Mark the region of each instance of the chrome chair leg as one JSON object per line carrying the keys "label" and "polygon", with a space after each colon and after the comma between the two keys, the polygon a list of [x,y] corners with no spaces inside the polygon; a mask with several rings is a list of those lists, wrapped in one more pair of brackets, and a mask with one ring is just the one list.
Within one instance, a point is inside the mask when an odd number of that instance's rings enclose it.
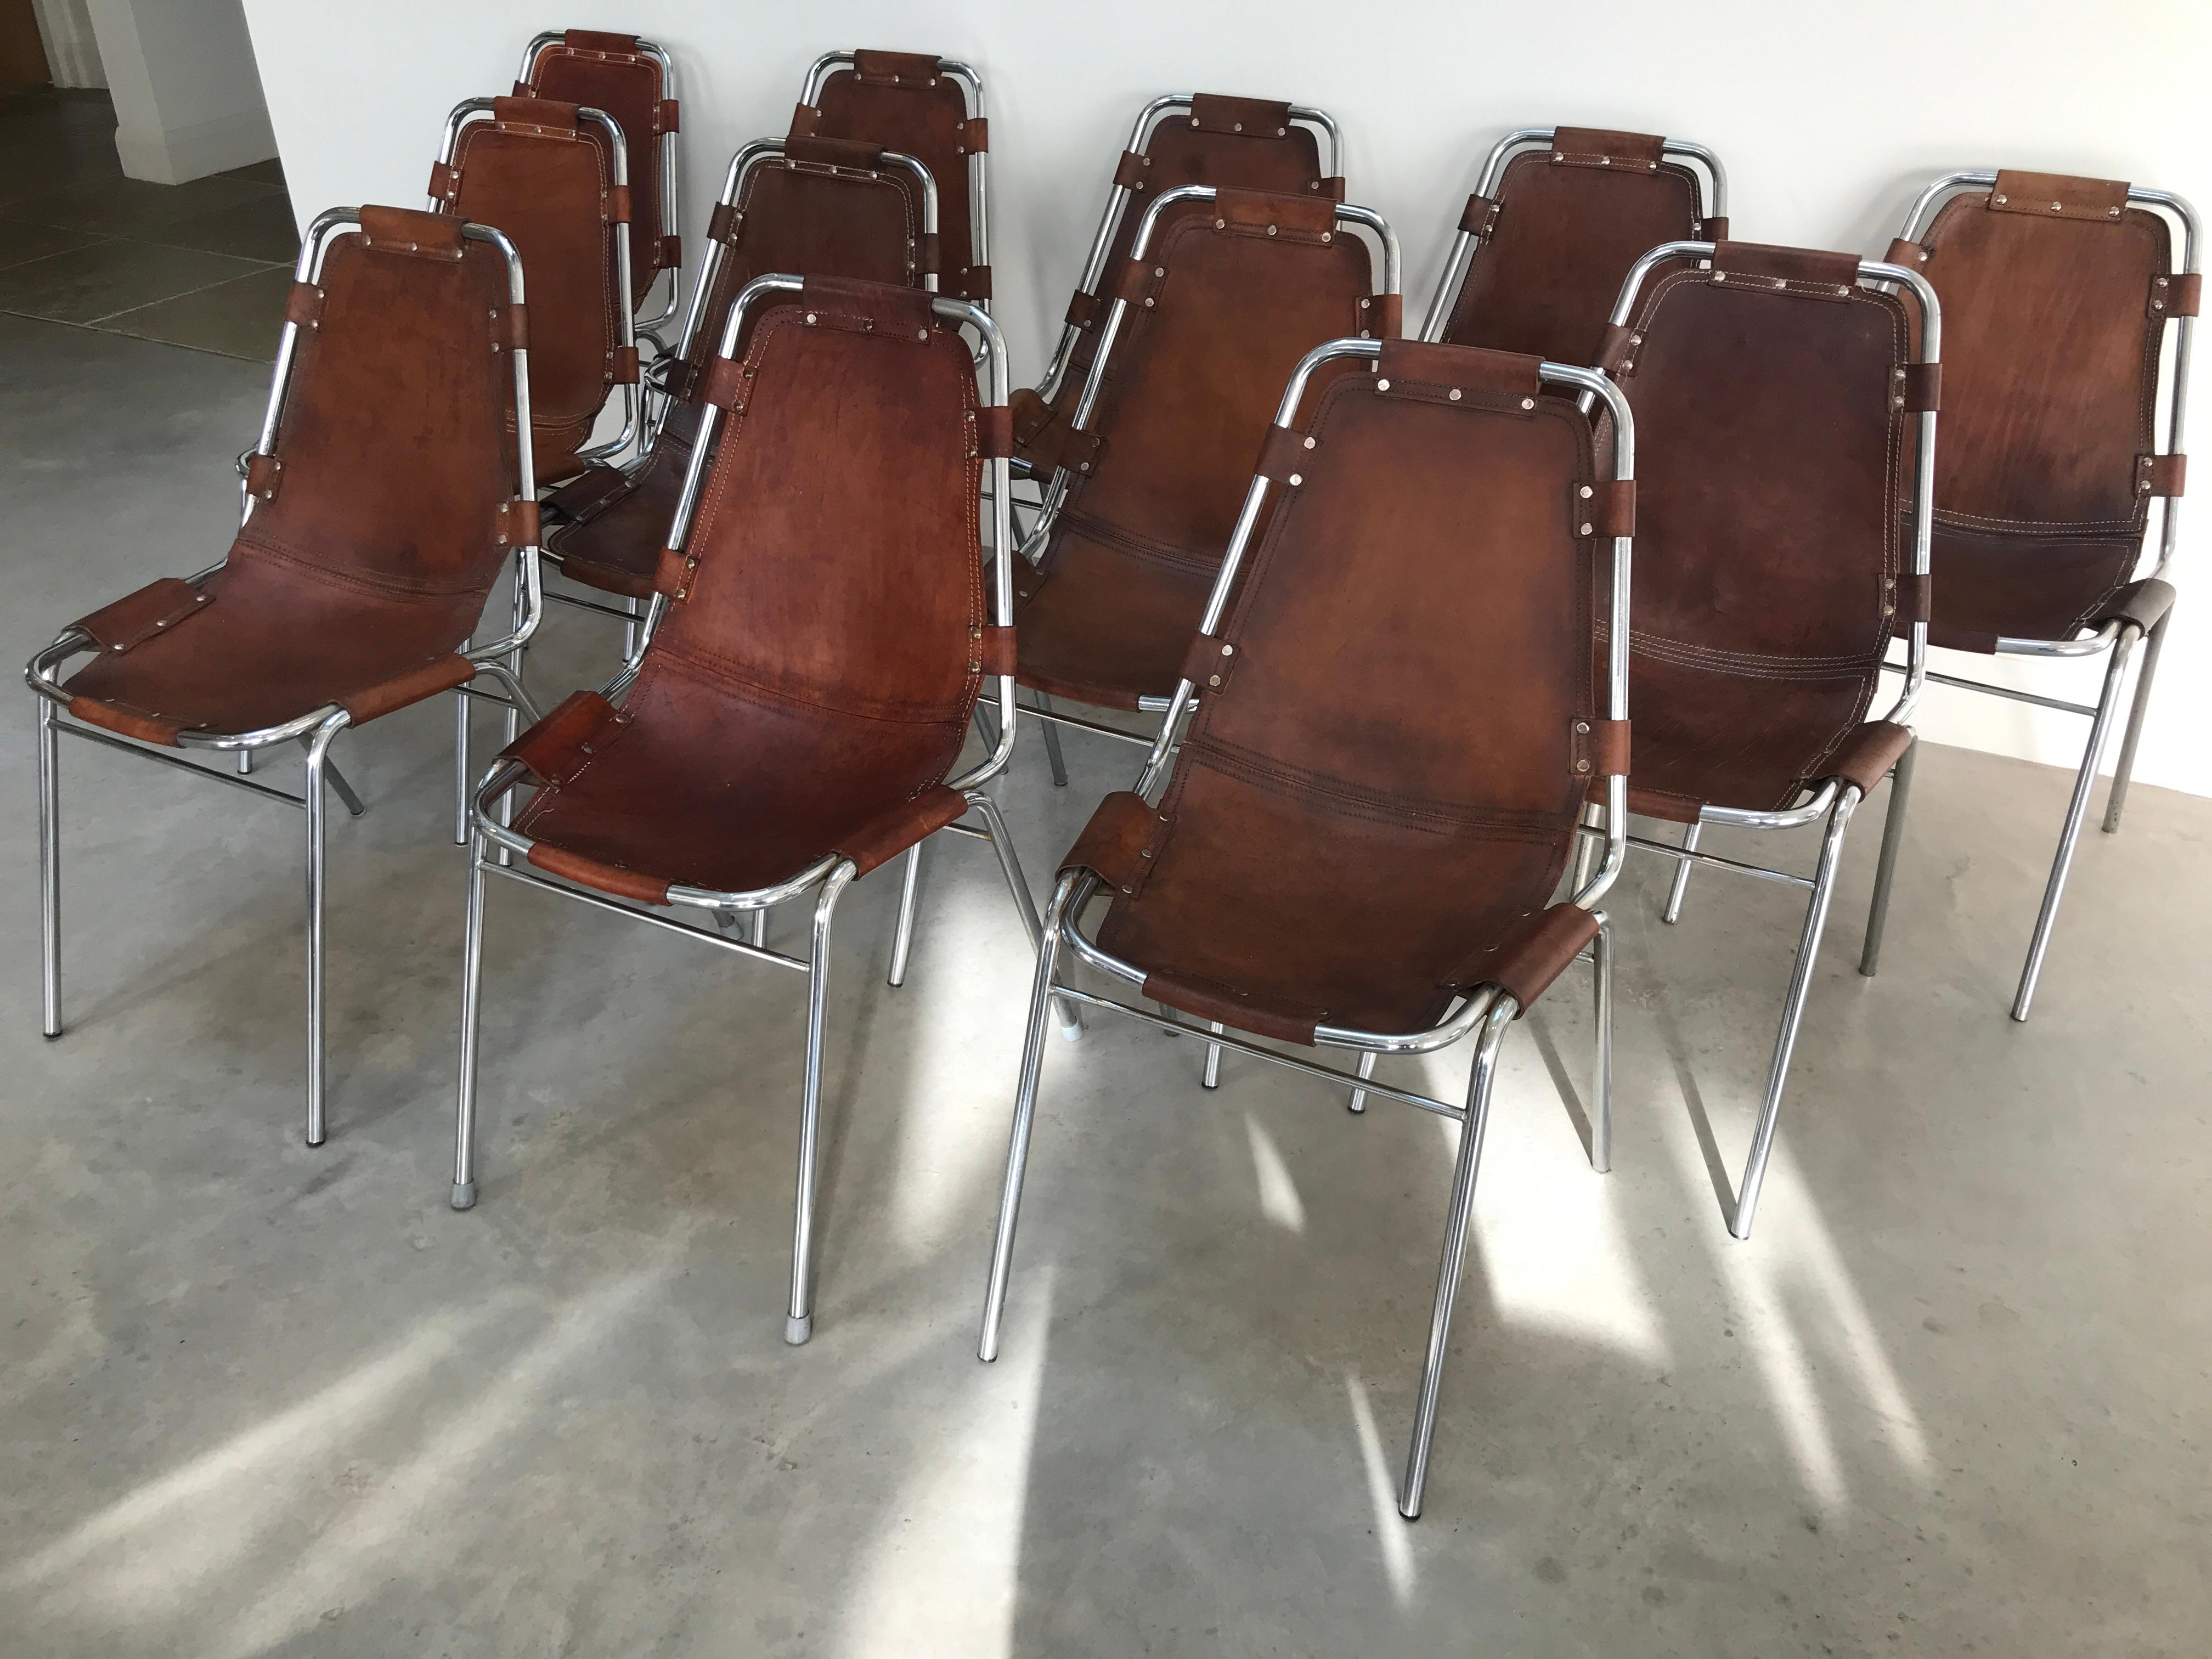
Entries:
{"label": "chrome chair leg", "polygon": [[2014,1002],[2010,1012],[2014,1021],[2023,1022],[2027,1018],[2096,776],[2099,763],[2117,708],[2126,668],[2140,631],[2132,625],[2124,626],[2114,645],[2100,696]]}
{"label": "chrome chair leg", "polygon": [[[1222,1050],[1219,1044],[1208,1043],[1206,1048],[1200,1086],[1212,1091],[1218,1086]],[[1218,1034],[1225,1029],[1220,1022],[1209,1022],[1209,1029]]]}
{"label": "chrome chair leg", "polygon": [[919,842],[905,854],[901,896],[896,919],[890,964],[886,982],[894,988],[902,986],[906,975],[913,938],[923,843]]}
{"label": "chrome chair leg", "polygon": [[[633,620],[625,623],[623,657],[626,661],[636,657],[640,634],[640,620]],[[639,601],[633,596],[624,601],[625,607],[633,618],[640,618]]]}
{"label": "chrome chair leg", "polygon": [[830,964],[831,926],[837,901],[854,875],[850,861],[841,861],[827,878],[815,906],[809,975],[808,1018],[795,1206],[793,1251],[785,1339],[791,1346],[804,1344],[811,1338],[813,1285],[813,1231],[818,1158],[823,1047]]}
{"label": "chrome chair leg", "polygon": [[306,1142],[311,1147],[325,1144],[325,1132],[324,906],[326,883],[325,847],[325,789],[329,746],[344,724],[343,716],[334,716],[332,721],[317,729],[307,745],[303,794],[307,844],[307,1007]]}
{"label": "chrome chair leg", "polygon": [[[1042,720],[1039,724],[1054,786],[1057,787],[1066,787],[1068,779],[1056,723]],[[1036,708],[1048,712],[1052,706],[1048,695],[1037,691],[1035,695]]]}
{"label": "chrome chair leg", "polygon": [[1400,1514],[1409,1521],[1419,1516],[1430,1461],[1442,1370],[1447,1350],[1449,1326],[1463,1269],[1474,1192],[1495,1079],[1498,1051],[1519,1006],[1502,993],[1484,1018],[1474,1062],[1446,1219],[1444,1240],[1425,1358],[1416,1405],[1414,1426],[1399,1505]]}
{"label": "chrome chair leg", "polygon": [[1859,969],[1861,975],[1872,977],[1877,971],[1898,858],[1900,850],[1917,752],[1917,738],[1899,758],[1893,772],[1882,837]]}
{"label": "chrome chair leg", "polygon": [[61,994],[61,939],[58,795],[58,748],[55,704],[39,696],[37,744],[42,949],[42,1032],[47,1039],[58,1038],[63,1031]]}
{"label": "chrome chair leg", "polygon": [[750,913],[748,923],[748,942],[757,948],[764,947],[768,910],[767,907],[762,907]]}
{"label": "chrome chair leg", "polygon": [[[1361,1054],[1357,1066],[1357,1075],[1362,1079],[1371,1079],[1379,1055],[1376,1051],[1369,1050]],[[1351,1091],[1348,1101],[1348,1110],[1354,1115],[1364,1115],[1366,1109],[1366,1090],[1355,1089]]]}
{"label": "chrome chair leg", "polygon": [[457,846],[469,846],[471,840],[469,826],[470,795],[471,700],[465,691],[456,690],[453,695],[455,705],[454,842]]}
{"label": "chrome chair leg", "polygon": [[1026,1161],[1032,1131],[1044,1046],[1044,1033],[1066,909],[1079,876],[1063,876],[1048,906],[1039,943],[997,1226],[988,1276],[978,1350],[979,1358],[988,1363],[997,1358]]}
{"label": "chrome chair leg", "polygon": [[1846,831],[1861,797],[1856,787],[1845,785],[1831,811],[1775,1046],[1761,1109],[1729,1224],[1731,1234],[1739,1240],[1748,1240],[1772,1148],[1782,1098],[1826,921]]}
{"label": "chrome chair leg", "polygon": [[[1588,884],[1595,869],[1598,842],[1598,837],[1577,833],[1573,863],[1572,890],[1578,890]],[[1586,805],[1578,814],[1577,823],[1583,827],[1594,823],[1595,809]]]}
{"label": "chrome chair leg", "polygon": [[458,1086],[454,1176],[450,1203],[455,1210],[469,1210],[476,1201],[476,1115],[481,1006],[485,887],[484,848],[480,838],[472,836],[469,844],[469,872],[465,914],[459,1068]]}
{"label": "chrome chair leg", "polygon": [[994,708],[987,702],[979,699],[975,713],[975,720],[981,733],[986,749],[995,750],[999,738],[999,729]]}
{"label": "chrome chair leg", "polygon": [[[1693,860],[1684,859],[1675,860],[1675,868],[1669,890],[1662,915],[1662,921],[1669,926],[1678,922],[1693,865]],[[1681,844],[1685,851],[1695,851],[1698,845],[1702,827],[1701,823],[1693,822],[1686,826]]]}
{"label": "chrome chair leg", "polygon": [[2130,715],[2108,796],[2101,828],[2104,833],[2113,834],[2118,829],[2131,781],[2132,772],[2153,685],[2172,615],[2171,608],[2158,620],[2148,635]]}
{"label": "chrome chair leg", "polygon": [[[1035,951],[1042,946],[1042,931],[1033,899],[1009,830],[996,801],[979,789],[968,793],[972,807],[984,818],[990,842]],[[1062,1036],[1070,1042],[1080,1039],[1084,1027],[1076,1005],[1057,997],[1053,1000],[1053,1010]]]}
{"label": "chrome chair leg", "polygon": [[[324,763],[324,780],[345,805],[350,816],[360,817],[365,813],[365,805],[334,762],[326,757]],[[311,738],[303,737],[301,740],[303,749],[310,745]]]}
{"label": "chrome chair leg", "polygon": [[240,775],[250,775],[254,769],[255,755],[252,750],[241,750],[237,751],[235,767],[236,772]]}
{"label": "chrome chair leg", "polygon": [[1590,1158],[1593,1169],[1601,1174],[1609,1172],[1613,1133],[1613,954],[1609,917],[1602,912],[1597,914],[1598,930],[1592,944],[1595,1059],[1595,1105],[1591,1118]]}

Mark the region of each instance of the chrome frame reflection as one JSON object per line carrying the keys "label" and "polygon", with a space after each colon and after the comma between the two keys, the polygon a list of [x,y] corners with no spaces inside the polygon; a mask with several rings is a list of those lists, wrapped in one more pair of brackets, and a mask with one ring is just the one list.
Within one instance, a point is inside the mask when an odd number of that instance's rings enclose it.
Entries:
{"label": "chrome frame reflection", "polygon": [[[1317,1026],[1313,1046],[1358,1053],[1358,1070],[1350,1074],[1225,1034],[1216,1025],[1182,1020],[1077,988],[1060,976],[1062,950],[1124,988],[1141,988],[1146,971],[1106,951],[1082,930],[1082,915],[1101,885],[1088,872],[1071,871],[1060,876],[1047,910],[1036,963],[979,1340],[979,1358],[997,1358],[1043,1054],[1046,1009],[1056,997],[1110,1011],[1206,1045],[1211,1057],[1225,1048],[1328,1081],[1347,1091],[1352,1111],[1361,1111],[1369,1095],[1394,1099],[1460,1123],[1462,1129],[1426,1351],[1399,1509],[1409,1521],[1421,1512],[1449,1324],[1464,1261],[1468,1218],[1499,1048],[1519,1005],[1494,984],[1474,988],[1439,1024],[1425,1030],[1389,1033],[1334,1025]],[[1605,856],[1595,869],[1580,870],[1569,901],[1596,916],[1600,929],[1594,949],[1598,1057],[1590,1158],[1601,1172],[1610,1164],[1612,960],[1607,916],[1600,908],[1626,856],[1626,779],[1608,777],[1602,811]],[[1467,1103],[1462,1106],[1372,1080],[1376,1057],[1432,1053],[1471,1035],[1479,1036]],[[1612,540],[1611,631],[1607,654],[1607,719],[1627,719],[1632,541],[1623,536]],[[1545,384],[1583,392],[1603,404],[1613,422],[1609,477],[1634,477],[1634,418],[1620,390],[1595,370],[1545,362],[1539,372]],[[1211,637],[1219,626],[1266,503],[1271,481],[1255,475],[1197,631]],[[1196,687],[1185,678],[1172,695],[1134,789],[1153,801],[1167,784],[1180,731],[1191,714]],[[1313,373],[1331,361],[1380,359],[1380,340],[1345,338],[1319,346],[1299,362],[1278,406],[1277,424],[1293,422]]]}
{"label": "chrome frame reflection", "polygon": [[[71,697],[58,675],[68,658],[98,649],[88,635],[72,624],[33,657],[26,668],[26,680],[37,697],[42,964],[42,1030],[49,1040],[62,1036],[58,736],[66,735],[145,758],[304,810],[306,828],[307,981],[306,1141],[321,1146],[325,1137],[323,914],[325,888],[323,788],[327,783],[355,817],[366,809],[328,754],[334,740],[351,722],[347,710],[331,703],[278,724],[241,732],[182,732],[178,747],[243,756],[296,742],[306,749],[302,793],[297,796],[62,716]],[[535,719],[538,712],[519,678],[518,654],[541,619],[544,601],[537,546],[515,549],[514,625],[510,634],[483,647],[465,647],[461,654],[503,688],[504,696],[491,697]],[[240,475],[252,455],[274,455],[297,357],[298,325],[288,319],[283,325],[257,445],[240,459]],[[319,278],[329,247],[339,234],[362,228],[357,208],[333,208],[317,216],[303,241],[293,273],[296,282],[311,284]],[[518,501],[533,499],[527,349],[509,352],[518,427]],[[461,236],[496,247],[505,262],[510,304],[525,304],[524,273],[519,252],[502,232],[490,227],[464,222]],[[200,588],[224,568],[228,557],[185,579]],[[240,523],[252,518],[256,499],[246,494]]]}

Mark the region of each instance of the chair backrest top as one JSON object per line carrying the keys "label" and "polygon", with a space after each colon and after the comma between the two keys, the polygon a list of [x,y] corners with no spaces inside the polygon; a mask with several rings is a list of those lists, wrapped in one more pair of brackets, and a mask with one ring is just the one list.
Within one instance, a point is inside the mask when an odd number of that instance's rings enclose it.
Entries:
{"label": "chair backrest top", "polygon": [[1912,423],[1905,384],[1913,355],[1911,319],[1898,296],[1859,285],[1857,256],[1722,243],[1709,270],[1674,266],[1647,277],[1626,327],[1614,330],[1605,365],[1628,398],[1638,422],[1638,515],[1633,641],[1637,787],[1694,804],[1778,810],[1865,714],[1893,628],[1905,545]]}
{"label": "chair backrest top", "polygon": [[[679,120],[676,102],[667,95],[663,64],[632,35],[572,29],[541,46],[531,58],[531,78],[515,85],[515,94],[598,108],[613,118],[625,134],[631,210],[629,233],[634,295],[642,295],[660,270],[678,264],[672,228],[662,222],[663,148]],[[585,136],[604,147],[604,135],[586,124]]]}
{"label": "chair backrest top", "polygon": [[276,433],[273,493],[254,500],[239,540],[390,594],[425,596],[489,591],[510,550],[501,512],[519,489],[512,426],[514,406],[507,262],[494,244],[463,237],[460,222],[430,213],[365,206],[359,229],[331,239],[312,284],[296,285],[290,315],[299,325]]}
{"label": "chair backrest top", "polygon": [[1507,163],[1492,198],[1474,198],[1462,224],[1480,239],[1447,317],[1443,337],[1448,342],[1529,354],[1559,362],[1583,365],[1595,362],[1612,305],[1635,259],[1651,247],[1681,240],[1708,240],[1698,177],[1688,166],[1666,157],[1661,137],[1562,127],[1548,145],[1517,152]]}

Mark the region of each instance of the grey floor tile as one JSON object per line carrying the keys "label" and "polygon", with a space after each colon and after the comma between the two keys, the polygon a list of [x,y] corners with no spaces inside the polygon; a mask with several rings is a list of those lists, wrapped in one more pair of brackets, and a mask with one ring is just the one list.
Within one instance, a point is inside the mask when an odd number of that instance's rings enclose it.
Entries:
{"label": "grey floor tile", "polygon": [[297,256],[299,236],[289,196],[278,192],[216,210],[143,234],[143,240],[275,263],[289,263]]}
{"label": "grey floor tile", "polygon": [[193,250],[125,241],[107,241],[0,270],[0,309],[62,322],[87,323],[266,269],[255,262]]}
{"label": "grey floor tile", "polygon": [[0,270],[95,245],[104,240],[82,231],[39,226],[0,224]]}
{"label": "grey floor tile", "polygon": [[104,319],[94,325],[102,330],[265,362],[274,358],[291,281],[290,267],[277,266]]}
{"label": "grey floor tile", "polygon": [[175,186],[124,178],[58,188],[12,204],[0,212],[0,219],[84,229],[118,236],[141,236],[154,234],[215,210],[269,196],[271,185],[214,174]]}

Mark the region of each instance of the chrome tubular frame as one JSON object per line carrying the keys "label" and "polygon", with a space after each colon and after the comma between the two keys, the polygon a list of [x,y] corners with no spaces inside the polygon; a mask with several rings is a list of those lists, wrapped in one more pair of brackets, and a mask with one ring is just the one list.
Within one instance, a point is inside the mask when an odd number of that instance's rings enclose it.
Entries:
{"label": "chrome tubular frame", "polygon": [[[1937,674],[1927,676],[1942,684],[2086,716],[2092,724],[2009,1014],[2018,1023],[2028,1017],[2100,763],[2126,683],[2126,667],[2142,631],[2132,623],[2109,622],[2069,641],[1999,637],[1994,648],[2002,655],[2079,658],[2112,653],[2097,704],[2076,704],[1969,678]],[[2172,617],[2171,608],[2148,632],[2101,825],[2104,834],[2116,833],[2121,823],[2155,673]],[[2190,202],[2172,192],[2130,185],[2126,200],[2160,215],[2169,236],[2170,263],[2179,275],[2200,273],[2201,222]],[[2164,454],[2182,453],[2194,318],[2172,317]],[[1908,215],[1900,237],[1917,243],[1942,206],[1955,195],[1994,187],[1998,173],[1993,169],[1970,169],[1944,173],[1920,192]],[[1894,793],[1861,971],[1874,972],[1885,921],[1893,854],[1888,837],[1901,835],[1904,797],[1902,788]],[[2172,581],[2178,544],[2179,497],[2161,498],[2158,554],[2148,576]],[[1909,775],[1899,766],[1900,786]]]}
{"label": "chrome tubular frame", "polygon": [[[477,1201],[476,1108],[481,1007],[484,881],[491,874],[680,934],[753,960],[806,973],[810,984],[792,1271],[784,1338],[794,1346],[810,1339],[812,1322],[815,1206],[823,1036],[831,927],[837,902],[858,872],[853,861],[832,853],[774,886],[725,891],[672,884],[666,896],[670,907],[702,912],[721,925],[751,917],[751,941],[720,937],[634,904],[532,872],[509,861],[517,854],[526,860],[535,842],[511,826],[510,794],[525,781],[525,769],[510,760],[492,768],[473,800],[452,1206],[466,1210]],[[982,786],[1003,771],[1012,756],[1017,714],[1012,677],[996,677],[1001,735],[993,752],[948,781],[984,821],[982,829],[951,828],[990,840],[1033,945],[1042,938],[1036,908],[1002,816]],[[981,307],[967,301],[937,296],[932,308],[939,320],[973,330],[985,347],[990,407],[1004,408],[1011,387],[1006,352],[1000,331]],[[721,410],[710,404],[705,410],[668,537],[668,549],[681,553],[713,456]],[[811,954],[805,959],[768,949],[762,940],[765,911],[814,891]],[[769,275],[752,281],[738,295],[720,338],[719,356],[731,357],[750,313],[778,299],[803,293],[802,279]],[[655,596],[643,621],[641,645],[605,690],[610,701],[623,698],[635,682],[667,610],[665,598]],[[1007,459],[1000,456],[988,464],[994,533],[1003,541],[1008,533]],[[991,605],[998,626],[1012,625],[1013,592],[1010,570],[997,561]],[[907,887],[915,885],[919,845],[908,854]],[[905,940],[896,945],[896,966],[903,977]]]}
{"label": "chrome tubular frame", "polygon": [[[1358,1071],[1350,1074],[1225,1034],[1218,1024],[1179,1019],[1076,988],[1060,976],[1063,951],[1134,994],[1146,971],[1106,951],[1082,930],[1082,913],[1101,889],[1094,874],[1072,870],[1060,877],[1048,908],[1040,942],[979,1340],[979,1357],[987,1363],[997,1357],[1042,1060],[1046,1008],[1056,997],[1110,1011],[1206,1045],[1206,1086],[1215,1081],[1221,1049],[1263,1060],[1347,1089],[1352,1111],[1362,1112],[1369,1095],[1395,1099],[1462,1125],[1427,1347],[1399,1509],[1409,1521],[1420,1514],[1451,1314],[1462,1269],[1473,1193],[1500,1045],[1520,1006],[1496,985],[1475,987],[1440,1024],[1426,1030],[1389,1034],[1333,1024],[1316,1027],[1313,1046],[1358,1053]],[[1598,1073],[1590,1155],[1601,1171],[1610,1161],[1612,957],[1607,920],[1599,906],[1619,875],[1626,854],[1626,779],[1607,779],[1601,864],[1571,894],[1571,902],[1596,915],[1600,932],[1591,955],[1595,977]],[[1463,1106],[1372,1080],[1378,1056],[1428,1054],[1480,1033],[1467,1101]],[[1607,718],[1627,719],[1632,543],[1625,537],[1613,540]],[[1544,383],[1586,393],[1604,404],[1613,420],[1612,478],[1634,477],[1634,419],[1625,396],[1597,371],[1545,362],[1540,371]],[[1197,631],[1211,637],[1220,625],[1266,502],[1270,480],[1254,477]],[[1186,678],[1170,698],[1135,790],[1155,801],[1166,786],[1179,730],[1191,715],[1196,687]],[[1343,338],[1316,348],[1298,364],[1278,406],[1277,424],[1291,423],[1314,372],[1334,360],[1379,360],[1381,341]]]}
{"label": "chrome tubular frame", "polygon": [[[661,135],[660,222],[664,234],[674,234],[680,222],[679,133],[672,129]],[[683,292],[683,265],[680,257],[677,264],[665,269],[671,280],[666,301],[660,312],[635,324],[637,335],[657,339],[655,332],[677,316]],[[653,60],[660,70],[664,100],[680,102],[676,69],[670,53],[659,44],[638,37],[635,43],[639,54]],[[532,85],[536,62],[545,50],[565,43],[562,31],[548,31],[534,36],[525,50],[517,80]]]}
{"label": "chrome tubular frame", "polygon": [[[1454,235],[1418,337],[1425,342],[1440,342],[1454,303],[1471,267],[1480,237],[1455,225]],[[1700,223],[1728,215],[1725,168],[1709,148],[1684,140],[1663,139],[1662,155],[1695,163],[1702,170]],[[1550,146],[1557,132],[1554,127],[1529,127],[1510,131],[1489,151],[1474,193],[1493,201],[1507,163],[1518,150]]]}
{"label": "chrome tubular frame", "polygon": [[[25,679],[37,697],[42,957],[42,1030],[49,1040],[62,1036],[58,736],[64,734],[173,767],[305,811],[308,1001],[307,1035],[306,1141],[318,1146],[325,1139],[323,915],[325,882],[323,787],[327,784],[355,817],[366,809],[329,755],[331,744],[351,720],[346,710],[333,703],[270,726],[233,734],[188,730],[177,735],[178,747],[247,757],[263,750],[298,742],[306,750],[302,793],[297,796],[62,717],[71,698],[60,673],[69,658],[98,649],[88,635],[73,625],[32,658]],[[489,646],[463,652],[478,672],[501,684],[512,707],[538,715],[512,664],[543,612],[538,548],[517,550],[514,630]],[[288,319],[283,325],[257,446],[246,454],[274,454],[297,356],[298,325]],[[335,207],[317,216],[302,244],[294,275],[302,283],[319,279],[328,247],[340,233],[361,228],[357,209]],[[518,500],[532,495],[527,351],[518,348],[510,354],[518,421]],[[511,304],[524,304],[524,275],[519,253],[501,231],[465,222],[462,236],[496,246],[506,263]],[[224,568],[220,561],[185,579],[201,587]],[[240,522],[252,516],[256,501],[247,495]]]}
{"label": "chrome tubular frame", "polygon": [[[628,226],[626,222],[614,237],[615,252],[617,345],[634,351],[636,339]],[[587,463],[604,461],[629,447],[640,433],[640,384],[623,382],[619,385],[623,422],[614,438],[577,451],[577,459]],[[478,98],[464,100],[450,112],[442,131],[439,161],[452,166],[462,131],[468,125],[493,118],[495,99]],[[578,119],[595,122],[608,138],[613,185],[626,189],[628,185],[627,142],[619,123],[604,111],[579,106]],[[431,197],[428,210],[444,213],[446,205]],[[535,499],[535,487],[524,498]]]}
{"label": "chrome tubular frame", "polygon": [[[1104,210],[1077,283],[1077,289],[1095,297],[1115,236],[1134,191],[1124,185],[1110,185]],[[1323,110],[1293,105],[1290,110],[1291,125],[1306,126],[1316,133],[1324,177],[1342,177],[1343,140],[1337,122]],[[1172,113],[1194,108],[1195,94],[1176,93],[1152,99],[1139,113],[1126,149],[1135,154],[1146,154],[1153,134]],[[1059,396],[1080,330],[1066,323],[1036,391],[1048,404]]]}
{"label": "chrome tubular frame", "polygon": [[[968,154],[971,258],[974,265],[989,265],[988,189],[988,150],[970,150]],[[974,121],[986,115],[984,86],[979,72],[965,62],[939,58],[939,71],[962,88],[966,105],[966,119]],[[816,106],[825,82],[840,68],[856,68],[857,54],[850,50],[825,53],[811,66],[802,88],[801,104]],[[987,315],[990,310],[988,301],[973,302]]]}
{"label": "chrome tubular frame", "polygon": [[[1728,1226],[1738,1240],[1749,1238],[1775,1137],[1782,1098],[1825,927],[1848,825],[1863,796],[1858,787],[1831,777],[1803,789],[1797,802],[1775,811],[1704,805],[1677,847],[1633,836],[1631,843],[1675,860],[1677,866],[1662,914],[1666,923],[1677,922],[1692,866],[1704,865],[1811,889],[1755,1131]],[[1826,817],[1817,872],[1810,879],[1761,865],[1722,858],[1698,850],[1701,831],[1707,824],[1766,830],[1800,828]],[[1918,412],[1908,574],[1924,577],[1929,569],[1934,513],[1936,411]],[[1910,291],[1922,322],[1917,362],[1940,363],[1942,316],[1934,289],[1918,273],[1887,262],[1861,261],[1856,276],[1859,283]],[[1895,769],[1863,972],[1871,972],[1917,752],[1917,740]],[[1626,277],[1609,321],[1619,327],[1628,325],[1642,286],[1655,270],[1672,261],[1711,259],[1714,243],[1682,241],[1661,245],[1639,258]],[[1907,726],[1928,678],[1928,624],[1915,619],[1905,632],[1905,685],[1882,720]]]}

